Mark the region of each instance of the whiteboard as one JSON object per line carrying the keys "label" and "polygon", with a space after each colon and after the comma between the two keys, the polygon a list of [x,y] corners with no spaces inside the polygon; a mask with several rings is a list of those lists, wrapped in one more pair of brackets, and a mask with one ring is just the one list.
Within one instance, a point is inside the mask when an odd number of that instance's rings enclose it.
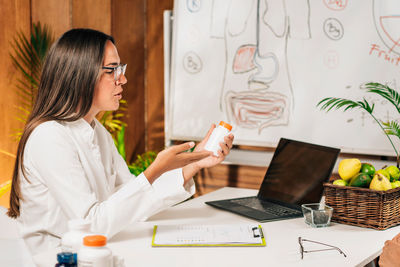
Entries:
{"label": "whiteboard", "polygon": [[[350,1],[314,0],[174,0],[170,89],[168,111],[168,136],[175,140],[202,140],[211,124],[223,120],[232,124],[235,137],[235,144],[266,147],[275,147],[281,137],[341,148],[342,152],[364,154],[394,156],[394,152],[387,138],[369,114],[359,109],[344,112],[340,110],[327,113],[316,106],[319,101],[326,97],[338,97],[360,100],[364,98],[376,105],[374,114],[381,120],[399,120],[400,116],[391,104],[374,94],[366,93],[365,82],[382,82],[397,90],[400,76],[400,0],[356,0]],[[398,140],[393,140],[398,148]]]}

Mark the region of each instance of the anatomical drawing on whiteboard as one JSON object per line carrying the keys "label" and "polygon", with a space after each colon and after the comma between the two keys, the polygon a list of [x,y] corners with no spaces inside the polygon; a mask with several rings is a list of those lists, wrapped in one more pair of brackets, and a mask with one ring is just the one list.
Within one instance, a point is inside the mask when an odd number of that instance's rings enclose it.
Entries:
{"label": "anatomical drawing on whiteboard", "polygon": [[[170,82],[166,113],[169,117],[168,128],[171,140],[201,140],[211,124],[223,120],[232,124],[235,137],[235,145],[246,146],[274,147],[282,137],[339,147],[345,152],[384,155],[392,155],[392,150],[371,118],[360,112],[333,112],[326,114],[316,106],[325,97],[337,97],[355,100],[382,101],[371,97],[363,86],[368,82],[384,83],[398,90],[399,86],[400,54],[400,0],[375,0],[369,1],[329,0],[312,1],[308,0],[174,0],[174,10],[171,49]],[[387,109],[389,105],[376,102],[375,111],[379,118],[387,119],[395,113]]]}
{"label": "anatomical drawing on whiteboard", "polygon": [[219,102],[220,110],[226,115],[228,120],[240,127],[258,130],[259,135],[264,128],[281,125],[288,125],[291,113],[295,103],[289,69],[290,59],[287,55],[287,49],[291,39],[299,39],[306,40],[311,38],[310,21],[310,9],[309,0],[286,1],[282,0],[252,0],[248,1],[236,0],[229,1],[223,0],[213,0],[211,16],[210,37],[224,40],[225,48],[225,63],[224,76],[222,80]]}

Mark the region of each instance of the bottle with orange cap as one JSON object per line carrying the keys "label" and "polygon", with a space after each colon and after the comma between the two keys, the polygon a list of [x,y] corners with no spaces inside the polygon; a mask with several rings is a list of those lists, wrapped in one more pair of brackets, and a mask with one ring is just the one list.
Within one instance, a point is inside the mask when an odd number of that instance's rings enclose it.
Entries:
{"label": "bottle with orange cap", "polygon": [[205,146],[205,150],[211,151],[216,156],[218,156],[218,151],[221,150],[220,143],[224,143],[224,137],[228,135],[231,131],[232,130],[232,126],[224,121],[220,121],[219,125],[214,129],[207,142]]}
{"label": "bottle with orange cap", "polygon": [[80,249],[78,253],[78,267],[113,267],[113,260],[112,251],[106,246],[107,242],[107,238],[102,235],[90,235],[83,238],[83,245]]}

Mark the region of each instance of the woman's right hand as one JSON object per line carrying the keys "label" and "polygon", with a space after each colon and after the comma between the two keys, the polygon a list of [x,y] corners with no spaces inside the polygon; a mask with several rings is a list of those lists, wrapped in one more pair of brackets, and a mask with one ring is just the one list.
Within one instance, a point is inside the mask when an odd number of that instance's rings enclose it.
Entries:
{"label": "woman's right hand", "polygon": [[398,266],[400,262],[400,234],[398,234],[391,240],[386,241],[381,254],[379,258],[379,266],[386,267],[394,266]]}
{"label": "woman's right hand", "polygon": [[211,155],[213,153],[208,151],[192,152],[184,152],[194,147],[195,143],[193,142],[188,142],[178,145],[172,146],[164,150],[159,153],[154,161],[144,172],[144,174],[151,184],[160,176],[164,173],[171,170],[183,167],[191,163],[198,161]]}

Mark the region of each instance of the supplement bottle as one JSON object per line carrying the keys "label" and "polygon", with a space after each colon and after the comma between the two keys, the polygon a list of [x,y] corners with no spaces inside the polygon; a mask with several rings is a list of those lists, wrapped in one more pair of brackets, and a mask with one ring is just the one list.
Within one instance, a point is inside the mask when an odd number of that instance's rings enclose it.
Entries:
{"label": "supplement bottle", "polygon": [[82,245],[83,241],[83,237],[88,236],[86,235],[91,235],[90,228],[91,224],[90,221],[83,219],[75,219],[68,221],[68,225],[69,231],[65,233],[62,237],[61,242],[61,248],[63,252],[68,252],[77,253],[80,248]]}
{"label": "supplement bottle", "polygon": [[219,125],[214,129],[207,142],[205,146],[205,150],[211,151],[216,156],[218,156],[218,150],[221,150],[220,143],[224,143],[224,137],[228,135],[229,135],[230,132],[232,128],[233,127],[229,124],[224,122],[225,121],[220,121]]}
{"label": "supplement bottle", "polygon": [[54,266],[57,267],[77,267],[77,255],[76,253],[66,252],[62,252],[57,254],[57,259],[58,263]]}
{"label": "supplement bottle", "polygon": [[104,235],[90,235],[83,238],[83,245],[80,249],[78,253],[78,267],[113,267],[113,260],[112,251],[106,247],[107,239]]}

